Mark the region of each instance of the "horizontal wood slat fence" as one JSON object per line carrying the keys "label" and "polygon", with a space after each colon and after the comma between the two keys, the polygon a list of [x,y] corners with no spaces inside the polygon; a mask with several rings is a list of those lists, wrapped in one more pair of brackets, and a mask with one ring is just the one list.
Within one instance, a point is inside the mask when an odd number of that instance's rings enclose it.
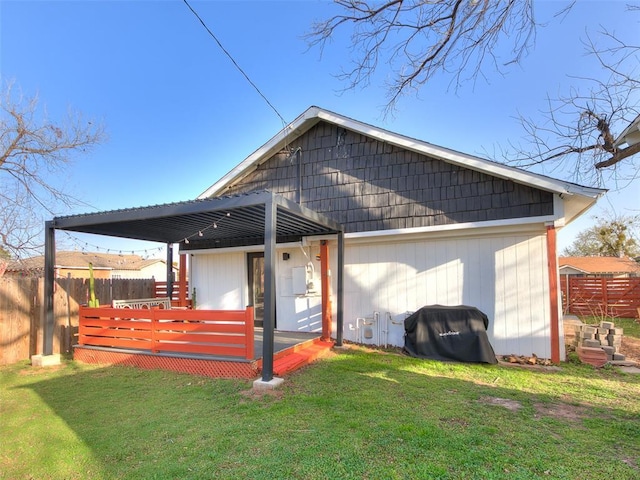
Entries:
{"label": "horizontal wood slat fence", "polygon": [[[0,277],[0,365],[9,364],[28,359],[33,355],[42,353],[44,280],[40,278],[28,278]],[[58,353],[70,352],[78,327],[78,317],[79,305],[88,303],[89,295],[89,279],[63,278],[56,280],[54,288],[54,317],[55,323],[53,352]],[[113,299],[124,299],[153,297],[155,293],[155,283],[153,279],[95,279],[96,296],[101,305],[110,305]]]}
{"label": "horizontal wood slat fence", "polygon": [[[167,290],[167,282],[156,281],[155,284],[155,297],[158,298],[164,297],[168,297]],[[180,298],[180,290],[181,284],[174,282],[173,285],[171,300],[176,303]],[[184,296],[187,297],[188,295],[188,281],[185,287],[185,291]]]}
{"label": "horizontal wood slat fence", "polygon": [[167,352],[239,357],[247,359],[254,359],[253,307],[236,311],[165,309],[155,308],[147,309],[93,308],[81,306],[79,313],[79,345],[142,350],[154,353]]}
{"label": "horizontal wood slat fence", "polygon": [[591,277],[576,277],[568,275],[562,275],[560,280],[563,302],[563,312],[583,316],[607,316],[617,318],[638,318],[640,305],[640,278],[613,278]]}

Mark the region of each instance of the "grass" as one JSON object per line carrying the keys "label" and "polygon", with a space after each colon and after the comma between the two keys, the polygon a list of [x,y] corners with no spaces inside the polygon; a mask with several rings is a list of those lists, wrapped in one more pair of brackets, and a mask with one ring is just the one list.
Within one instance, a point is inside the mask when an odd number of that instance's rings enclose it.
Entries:
{"label": "grass", "polygon": [[421,360],[386,352],[352,347],[290,376],[279,390],[261,396],[250,391],[250,381],[218,380],[166,372],[82,365],[69,360],[58,368],[38,369],[23,363],[0,369],[0,479],[384,479],[640,479],[640,376],[582,365],[565,364],[558,370],[448,363]]}

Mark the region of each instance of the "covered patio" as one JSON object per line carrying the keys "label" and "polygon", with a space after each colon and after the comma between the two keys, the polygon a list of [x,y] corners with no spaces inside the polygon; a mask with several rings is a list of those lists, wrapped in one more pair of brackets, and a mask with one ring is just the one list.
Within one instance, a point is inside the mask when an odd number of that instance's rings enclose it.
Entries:
{"label": "covered patio", "polygon": [[[274,362],[279,345],[285,347],[283,351],[293,348],[287,344],[301,339],[288,332],[275,332],[276,299],[275,295],[276,267],[276,243],[301,241],[305,237],[324,237],[322,251],[324,268],[328,269],[328,240],[335,239],[337,244],[336,345],[342,345],[343,319],[343,291],[344,233],[341,224],[272,192],[263,191],[236,196],[222,197],[146,207],[61,217],[57,217],[45,223],[45,322],[43,352],[45,356],[53,354],[53,300],[56,229],[163,243],[167,245],[167,266],[171,269],[174,244],[179,244],[181,254],[191,250],[264,245],[264,320],[262,334],[250,340],[256,354],[217,359],[237,363],[258,362],[263,382],[270,382],[274,375]],[[179,351],[174,343],[172,352],[156,351],[138,352],[138,357],[183,358],[187,361],[200,361],[215,360],[216,355]],[[323,275],[322,304],[322,340],[328,341],[331,334],[331,318],[328,279],[329,275]],[[111,355],[136,355],[135,348],[124,349],[106,346],[94,345],[79,350],[90,350],[93,356],[105,351]],[[104,330],[114,326],[107,321],[94,327]],[[200,324],[211,323],[210,318],[197,319]],[[192,316],[200,312],[206,316],[205,311],[194,310]],[[169,297],[173,287],[169,281],[168,289]],[[196,321],[191,317],[184,322]],[[262,341],[253,343],[260,336]],[[251,324],[251,336],[255,330]]]}

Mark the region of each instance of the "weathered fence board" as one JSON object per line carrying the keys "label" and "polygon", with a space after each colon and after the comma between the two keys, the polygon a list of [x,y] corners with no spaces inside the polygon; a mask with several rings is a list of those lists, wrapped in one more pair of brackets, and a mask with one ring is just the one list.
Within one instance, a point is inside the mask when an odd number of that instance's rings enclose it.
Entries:
{"label": "weathered fence board", "polygon": [[592,277],[578,277],[562,275],[560,280],[563,299],[563,308],[565,312],[585,316],[605,316],[630,318],[639,317],[638,308],[640,308],[640,278],[614,278]]}
{"label": "weathered fence board", "polygon": [[[44,280],[40,278],[28,278],[0,277],[0,365],[9,364],[28,359],[42,350],[44,289]],[[74,342],[73,338],[78,328],[78,306],[89,302],[89,279],[62,278],[56,280],[54,288],[54,316],[55,324],[53,352],[58,353],[69,352]],[[101,305],[110,305],[113,299],[141,298],[152,297],[155,291],[155,283],[153,279],[95,279],[96,296]]]}

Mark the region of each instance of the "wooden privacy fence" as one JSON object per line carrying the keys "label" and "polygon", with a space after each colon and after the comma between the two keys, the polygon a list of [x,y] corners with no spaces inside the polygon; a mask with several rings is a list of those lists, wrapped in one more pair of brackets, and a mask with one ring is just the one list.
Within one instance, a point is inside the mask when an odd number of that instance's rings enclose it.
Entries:
{"label": "wooden privacy fence", "polygon": [[[44,280],[40,278],[28,278],[0,277],[0,365],[9,364],[28,359],[35,354],[42,353],[44,289]],[[56,280],[54,288],[54,353],[70,352],[78,326],[78,306],[87,303],[89,296],[89,279],[63,278]],[[155,283],[153,279],[95,279],[96,296],[102,305],[110,305],[113,299],[120,299],[153,297],[155,292]]]}
{"label": "wooden privacy fence", "polygon": [[640,305],[640,278],[614,278],[592,277],[576,277],[568,275],[561,275],[561,284],[564,312],[582,316],[608,316],[622,318],[637,318]]}
{"label": "wooden privacy fence", "polygon": [[165,352],[239,357],[247,359],[254,359],[253,308],[248,306],[246,310],[228,311],[213,310],[153,309],[92,308],[81,306],[79,313],[79,345],[141,350],[156,353]]}

